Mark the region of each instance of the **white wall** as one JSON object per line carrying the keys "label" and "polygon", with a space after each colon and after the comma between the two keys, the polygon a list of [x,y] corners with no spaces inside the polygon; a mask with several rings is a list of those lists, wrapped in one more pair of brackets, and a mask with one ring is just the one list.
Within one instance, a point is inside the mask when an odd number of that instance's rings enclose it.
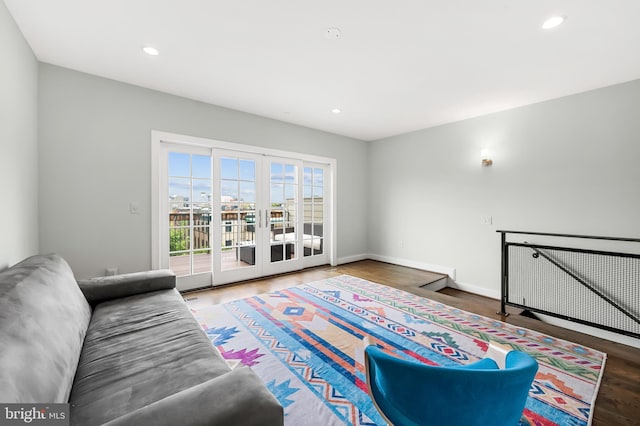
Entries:
{"label": "white wall", "polygon": [[0,1],[0,127],[2,133],[0,140],[0,270],[38,252],[38,202],[37,111],[37,74],[38,64],[32,52],[5,6],[4,2]]}
{"label": "white wall", "polygon": [[[150,210],[151,174],[151,131],[156,130],[283,150],[336,158],[338,178],[337,209],[337,257],[342,258],[366,253],[367,146],[364,142],[186,99],[46,64],[40,64],[39,80],[40,88],[40,239],[42,252],[57,252],[66,257],[78,278],[103,275],[106,266],[117,265],[121,273],[151,268],[151,214]],[[131,215],[128,208],[132,200],[141,205],[141,215]]]}
{"label": "white wall", "polygon": [[[462,288],[495,297],[499,296],[500,241],[497,229],[631,237],[640,238],[640,80],[631,82],[373,142],[370,146],[369,251],[379,257],[400,259],[406,263],[439,265],[456,268],[456,280]],[[480,167],[480,150],[485,147],[493,152],[494,166]],[[493,225],[480,225],[480,216],[493,216]]]}

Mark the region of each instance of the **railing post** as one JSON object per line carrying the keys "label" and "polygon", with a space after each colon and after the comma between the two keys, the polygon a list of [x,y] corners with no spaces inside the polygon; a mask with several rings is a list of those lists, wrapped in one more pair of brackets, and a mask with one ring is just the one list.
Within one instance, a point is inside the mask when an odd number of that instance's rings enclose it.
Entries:
{"label": "railing post", "polygon": [[508,256],[506,244],[506,232],[502,231],[497,231],[501,233],[501,292],[500,311],[496,313],[503,316],[507,316],[510,314],[506,312],[506,303],[508,295],[507,267],[508,263]]}

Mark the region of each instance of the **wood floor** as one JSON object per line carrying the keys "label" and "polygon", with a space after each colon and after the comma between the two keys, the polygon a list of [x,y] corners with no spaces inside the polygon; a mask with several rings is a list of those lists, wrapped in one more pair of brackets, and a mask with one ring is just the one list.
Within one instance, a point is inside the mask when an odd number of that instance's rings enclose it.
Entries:
{"label": "wood floor", "polygon": [[600,389],[596,400],[593,425],[609,426],[616,425],[640,425],[640,349],[635,348],[543,323],[537,320],[520,315],[518,310],[511,308],[506,309],[512,314],[505,318],[497,314],[499,302],[495,300],[449,288],[434,292],[420,288],[424,284],[434,281],[438,276],[428,272],[380,262],[366,260],[334,267],[324,266],[289,274],[246,282],[203,291],[186,293],[184,297],[192,303],[206,305],[226,302],[258,294],[343,274],[347,274],[398,288],[468,311],[548,334],[555,337],[571,341],[607,353],[607,360]]}

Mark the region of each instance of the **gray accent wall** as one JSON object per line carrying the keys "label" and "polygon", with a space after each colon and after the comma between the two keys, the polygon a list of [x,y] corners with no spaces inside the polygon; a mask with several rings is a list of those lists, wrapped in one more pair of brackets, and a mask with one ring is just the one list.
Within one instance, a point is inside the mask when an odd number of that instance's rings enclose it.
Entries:
{"label": "gray accent wall", "polygon": [[38,252],[38,185],[37,82],[38,62],[7,9],[3,1],[0,1],[0,128],[2,135],[0,143],[0,270]]}
{"label": "gray accent wall", "polygon": [[[58,252],[69,262],[78,278],[104,275],[106,266],[118,266],[120,273],[151,269],[151,131],[155,130],[333,158],[337,158],[337,257],[344,259],[367,252],[367,143],[361,141],[207,104],[47,64],[41,63],[39,73],[40,95],[40,209],[41,213],[40,244],[42,252]],[[140,204],[140,214],[129,214],[129,205],[132,201]]]}
{"label": "gray accent wall", "polygon": [[[369,219],[369,251],[379,258],[401,259],[404,263],[437,265],[456,269],[456,280],[461,288],[492,296],[498,296],[500,279],[500,240],[497,229],[630,237],[640,238],[640,79],[631,82],[381,140],[370,144]],[[480,151],[483,147],[492,150],[494,164],[490,167],[481,167]],[[480,218],[492,216],[492,225],[481,225]]]}

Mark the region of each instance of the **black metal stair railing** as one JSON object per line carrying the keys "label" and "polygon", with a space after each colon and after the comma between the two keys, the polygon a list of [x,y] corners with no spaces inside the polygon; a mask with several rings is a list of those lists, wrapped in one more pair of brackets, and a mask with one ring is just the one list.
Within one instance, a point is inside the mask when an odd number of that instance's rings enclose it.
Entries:
{"label": "black metal stair railing", "polygon": [[[501,309],[499,314],[508,315],[505,309],[507,305],[580,323],[635,337],[640,337],[640,239],[632,238],[608,237],[511,231],[496,231],[501,233],[502,262],[501,275]],[[614,251],[597,250],[536,243],[507,241],[507,234],[518,234],[544,241],[553,240],[571,241],[575,247],[575,241],[588,240],[592,246],[594,242],[621,245]]]}

